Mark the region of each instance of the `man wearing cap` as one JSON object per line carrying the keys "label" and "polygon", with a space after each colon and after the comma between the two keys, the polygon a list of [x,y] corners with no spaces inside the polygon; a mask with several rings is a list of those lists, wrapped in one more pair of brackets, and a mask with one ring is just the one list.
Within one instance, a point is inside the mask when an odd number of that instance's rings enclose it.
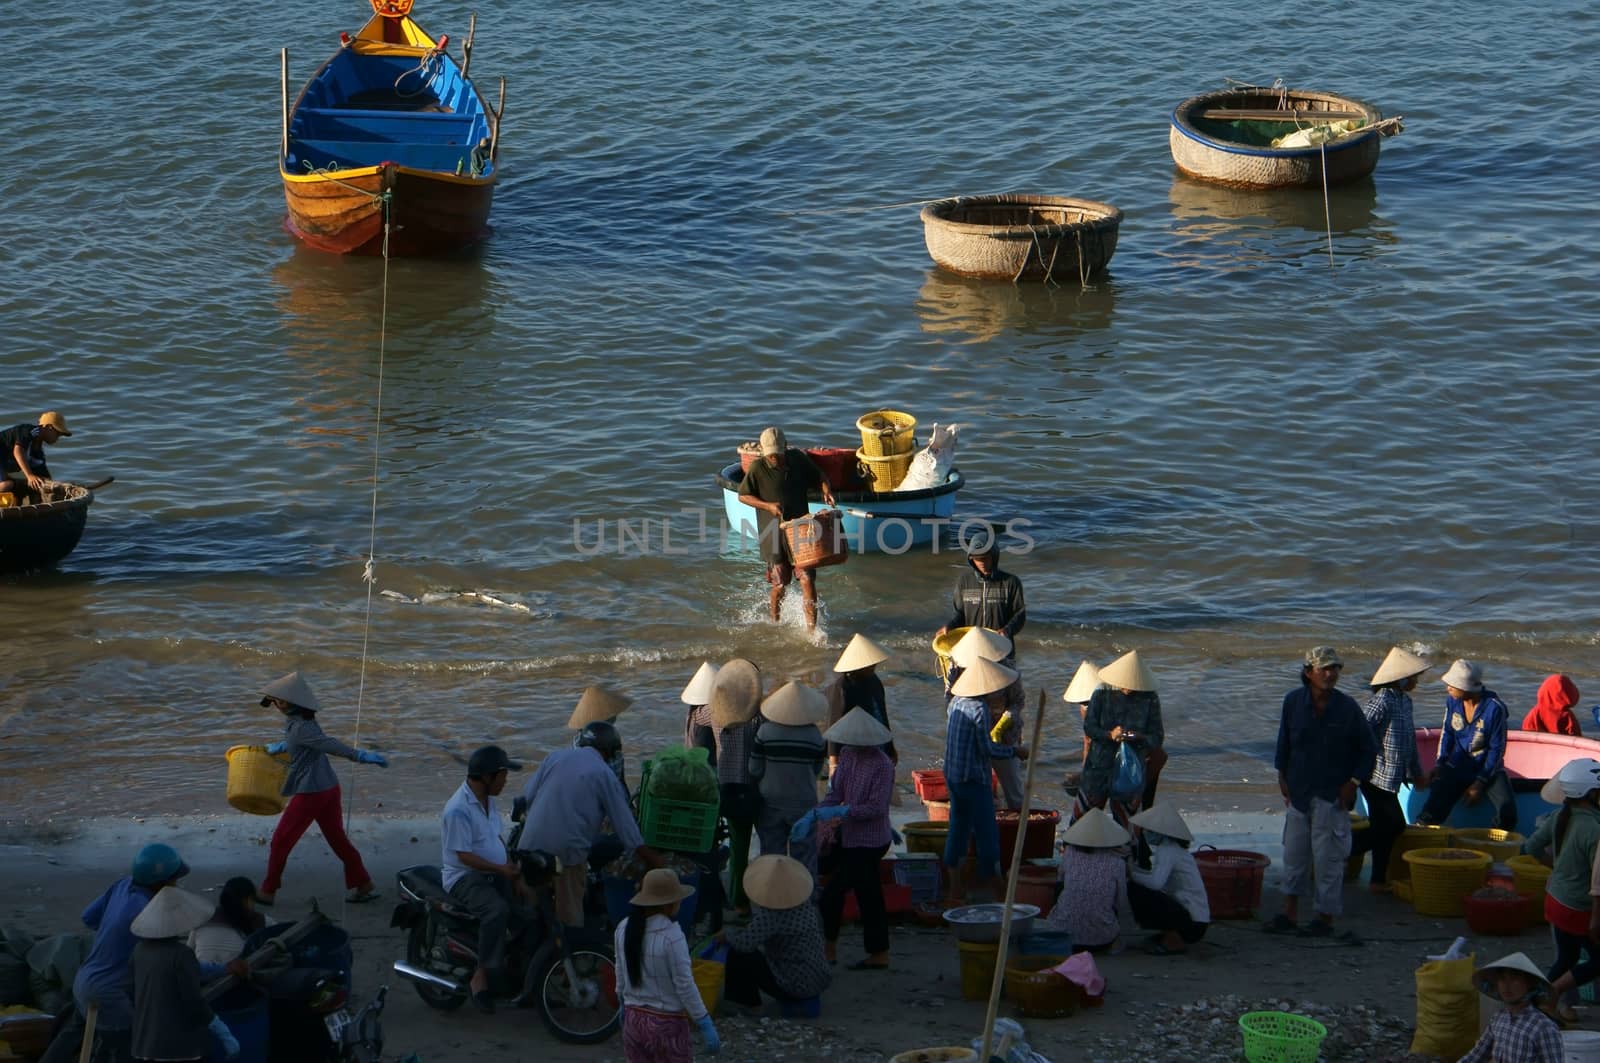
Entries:
{"label": "man wearing cap", "polygon": [[[1286,695],[1282,704],[1275,759],[1280,791],[1285,801],[1283,910],[1266,925],[1269,933],[1303,933],[1317,938],[1333,935],[1333,919],[1341,913],[1344,866],[1351,847],[1350,811],[1360,783],[1370,778],[1378,751],[1371,729],[1355,700],[1335,689],[1344,663],[1334,648],[1320,645],[1306,652],[1299,687]],[[1299,897],[1313,896],[1316,916],[1303,931],[1297,924]]]}
{"label": "man wearing cap", "polygon": [[1473,806],[1487,795],[1494,810],[1491,826],[1509,831],[1516,830],[1518,818],[1515,796],[1503,765],[1510,713],[1497,694],[1483,686],[1481,669],[1475,662],[1457,659],[1441,679],[1447,693],[1444,719],[1434,770],[1422,784],[1431,787],[1427,801],[1417,820],[1425,824],[1444,823],[1460,799]]}
{"label": "man wearing cap", "polygon": [[1026,612],[1021,579],[999,568],[1000,549],[997,530],[990,526],[966,541],[968,571],[964,571],[958,579],[952,596],[953,614],[935,634],[942,635],[951,628],[961,626],[989,628],[1014,641],[1026,623]]}
{"label": "man wearing cap", "polygon": [[[776,427],[768,427],[760,435],[761,456],[745,474],[739,490],[740,501],[758,510],[758,536],[762,557],[767,566],[770,618],[776,622],[781,618],[781,605],[785,590],[796,574],[786,542],[778,526],[781,522],[805,517],[809,512],[808,492],[819,488],[824,504],[834,506],[834,498],[828,478],[803,451],[788,446],[784,433]],[[817,605],[814,569],[798,569],[806,627],[816,627]]]}
{"label": "man wearing cap", "polygon": [[967,885],[960,881],[960,868],[966,854],[969,837],[976,843],[977,877],[991,884],[999,880],[999,840],[991,784],[991,761],[1010,756],[1027,759],[1027,748],[997,745],[990,735],[990,714],[1003,712],[1007,689],[1018,679],[1017,671],[980,657],[957,678],[948,707],[944,770],[950,801],[950,817],[944,857],[950,880],[950,904],[964,903]]}
{"label": "man wearing cap", "polygon": [[495,797],[504,790],[509,772],[523,767],[496,745],[479,747],[469,758],[466,779],[445,805],[441,818],[442,883],[447,892],[479,921],[477,965],[470,979],[471,1000],[480,1011],[493,1014],[494,1006],[489,990],[491,975],[503,966],[507,933],[512,919],[512,893],[527,897],[530,892],[517,864],[509,860],[503,840],[503,825]]}
{"label": "man wearing cap", "polygon": [[601,720],[584,726],[575,747],[551,752],[525,785],[522,796],[528,808],[518,844],[520,849],[546,852],[556,857],[562,865],[555,881],[555,905],[558,918],[568,927],[581,927],[585,924],[584,901],[591,849],[605,836],[607,821],[615,833],[622,855],[633,852],[651,867],[663,866],[664,860],[645,843],[629,805],[628,793],[617,777],[611,762],[621,755],[622,743],[614,727]]}
{"label": "man wearing cap", "polygon": [[63,416],[57,411],[48,411],[40,415],[36,424],[23,423],[0,431],[0,490],[9,490],[17,494],[27,493],[36,498],[41,496],[45,482],[51,479],[43,447],[55,444],[60,438],[71,436]]}

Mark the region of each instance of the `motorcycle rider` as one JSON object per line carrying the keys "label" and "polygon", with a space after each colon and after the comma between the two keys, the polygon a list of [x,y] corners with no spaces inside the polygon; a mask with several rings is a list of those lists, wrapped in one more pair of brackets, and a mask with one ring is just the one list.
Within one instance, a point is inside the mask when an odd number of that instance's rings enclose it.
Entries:
{"label": "motorcycle rider", "polygon": [[491,976],[503,966],[512,910],[512,895],[532,896],[517,864],[509,860],[503,837],[503,826],[495,796],[504,791],[509,771],[522,769],[521,763],[511,760],[502,748],[491,745],[477,749],[469,758],[466,780],[445,805],[442,816],[442,883],[448,893],[478,920],[478,963],[469,983],[472,1003],[483,1013],[492,1014],[495,1009],[490,990]]}
{"label": "motorcycle rider", "polygon": [[585,723],[574,747],[551,752],[525,786],[522,796],[528,809],[518,844],[520,849],[546,852],[558,858],[561,868],[555,880],[555,908],[562,925],[579,928],[585,924],[583,902],[587,881],[590,850],[606,838],[605,825],[608,820],[622,854],[634,852],[651,868],[663,866],[664,858],[646,844],[630,808],[627,792],[615,773],[622,756],[622,741],[615,727],[604,720]]}

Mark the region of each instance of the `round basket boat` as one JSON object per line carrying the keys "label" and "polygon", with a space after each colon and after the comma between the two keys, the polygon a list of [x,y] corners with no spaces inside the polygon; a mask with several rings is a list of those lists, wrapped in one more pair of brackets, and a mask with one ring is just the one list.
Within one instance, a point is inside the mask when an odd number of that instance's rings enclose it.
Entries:
{"label": "round basket boat", "polygon": [[[1187,98],[1172,111],[1168,145],[1177,166],[1185,175],[1232,186],[1262,188],[1322,186],[1324,158],[1330,186],[1369,176],[1377,164],[1382,136],[1399,130],[1398,119],[1385,122],[1379,109],[1357,100],[1328,93],[1282,89],[1246,87],[1220,91]],[[1271,141],[1286,135],[1335,122],[1353,124],[1353,128],[1314,146],[1274,148]]]}
{"label": "round basket boat", "polygon": [[947,199],[929,203],[921,212],[927,249],[939,267],[965,276],[1016,281],[1026,279],[1086,283],[1104,271],[1116,248],[1122,210],[1103,202],[1049,195],[1004,194]]}
{"label": "round basket boat", "polygon": [[47,481],[44,500],[36,504],[0,507],[0,571],[13,572],[49,567],[66,557],[77,545],[84,531],[89,506],[94,500],[93,491],[76,483]]}

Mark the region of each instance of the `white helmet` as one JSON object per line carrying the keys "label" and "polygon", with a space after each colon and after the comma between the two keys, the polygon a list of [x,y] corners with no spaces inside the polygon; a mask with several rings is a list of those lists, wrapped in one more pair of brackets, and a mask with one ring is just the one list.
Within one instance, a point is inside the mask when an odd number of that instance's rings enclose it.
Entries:
{"label": "white helmet", "polygon": [[1560,769],[1558,773],[1547,782],[1541,790],[1541,797],[1553,804],[1559,804],[1565,798],[1579,798],[1593,790],[1600,789],[1600,762],[1592,758],[1578,758],[1570,761]]}

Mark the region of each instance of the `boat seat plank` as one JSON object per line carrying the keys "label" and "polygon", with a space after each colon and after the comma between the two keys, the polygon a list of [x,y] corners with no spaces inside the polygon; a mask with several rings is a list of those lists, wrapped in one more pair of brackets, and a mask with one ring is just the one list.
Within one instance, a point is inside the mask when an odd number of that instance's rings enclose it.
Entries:
{"label": "boat seat plank", "polygon": [[308,108],[300,108],[295,112],[291,132],[296,138],[405,144],[457,144],[470,142],[478,120],[476,115],[436,112],[406,112]]}
{"label": "boat seat plank", "polygon": [[1293,110],[1234,108],[1208,108],[1195,113],[1194,118],[1222,121],[1267,121],[1290,122],[1297,120],[1333,121],[1363,119],[1369,117],[1365,111],[1345,109],[1313,110],[1302,109]]}
{"label": "boat seat plank", "polygon": [[450,173],[455,173],[459,164],[464,170],[469,166],[472,145],[433,145],[399,144],[370,141],[347,141],[316,139],[297,139],[291,143],[290,165],[297,168],[303,160],[319,168],[334,162],[345,168],[375,166],[385,162],[394,162],[407,167]]}

